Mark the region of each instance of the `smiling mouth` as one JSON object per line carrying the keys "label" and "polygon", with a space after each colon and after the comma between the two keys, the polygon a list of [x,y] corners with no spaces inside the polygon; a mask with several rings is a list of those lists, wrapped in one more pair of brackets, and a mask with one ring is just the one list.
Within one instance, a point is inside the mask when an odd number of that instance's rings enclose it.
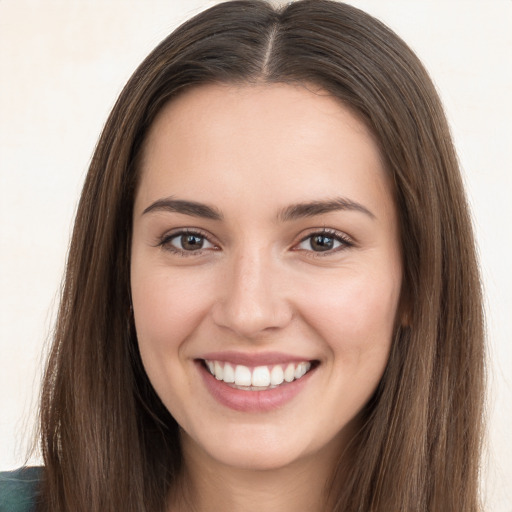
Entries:
{"label": "smiling mouth", "polygon": [[300,379],[318,365],[318,361],[303,361],[301,362],[250,367],[243,365],[235,365],[227,362],[214,360],[202,360],[203,365],[216,380],[222,381],[233,388],[248,391],[261,391],[274,389]]}

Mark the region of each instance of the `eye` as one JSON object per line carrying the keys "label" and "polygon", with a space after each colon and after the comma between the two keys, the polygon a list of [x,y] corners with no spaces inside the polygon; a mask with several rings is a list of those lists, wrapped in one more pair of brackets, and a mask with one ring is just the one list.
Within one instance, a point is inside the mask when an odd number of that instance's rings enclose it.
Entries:
{"label": "eye", "polygon": [[209,241],[205,235],[199,232],[188,230],[184,230],[179,232],[164,236],[159,245],[165,249],[179,254],[186,255],[197,254],[206,249],[215,249],[216,247],[213,243]]}
{"label": "eye", "polygon": [[306,237],[298,244],[297,249],[299,250],[312,251],[318,253],[329,253],[336,252],[345,248],[351,247],[353,244],[348,238],[340,233],[327,230],[323,230],[323,231],[311,234]]}

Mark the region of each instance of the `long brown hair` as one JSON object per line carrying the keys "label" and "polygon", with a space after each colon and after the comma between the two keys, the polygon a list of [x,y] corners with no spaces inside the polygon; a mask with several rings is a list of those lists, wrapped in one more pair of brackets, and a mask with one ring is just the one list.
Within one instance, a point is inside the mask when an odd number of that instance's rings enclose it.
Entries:
{"label": "long brown hair", "polygon": [[148,56],[128,82],[113,109],[97,145],[79,203],[53,345],[43,385],[41,411],[42,447],[45,465],[40,510],[56,512],[155,512],[164,510],[168,494],[177,481],[182,462],[177,425],[152,388],[140,360],[131,312],[129,272],[133,198],[137,185],[137,160],[148,129],[161,107],[186,88],[204,83],[308,83],[321,87],[358,115],[374,133],[394,186],[400,221],[404,274],[401,305],[405,321],[397,328],[387,368],[378,388],[364,412],[364,424],[341,463],[349,466],[348,476],[334,475],[328,489],[336,512],[479,511],[478,478],[484,385],[482,300],[471,223],[451,137],[437,93],[419,60],[400,38],[380,22],[356,8],[328,0],[300,0],[278,9],[258,0],[241,0],[218,4],[181,25]]}

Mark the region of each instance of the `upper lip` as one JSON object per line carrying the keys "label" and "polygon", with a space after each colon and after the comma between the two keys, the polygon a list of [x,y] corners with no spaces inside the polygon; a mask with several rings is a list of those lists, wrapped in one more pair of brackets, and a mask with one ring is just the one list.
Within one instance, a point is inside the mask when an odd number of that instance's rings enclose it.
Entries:
{"label": "upper lip", "polygon": [[272,352],[252,353],[232,351],[223,351],[219,352],[212,352],[201,355],[198,359],[231,363],[232,364],[253,367],[279,364],[304,362],[313,361],[313,359],[306,357],[278,352]]}

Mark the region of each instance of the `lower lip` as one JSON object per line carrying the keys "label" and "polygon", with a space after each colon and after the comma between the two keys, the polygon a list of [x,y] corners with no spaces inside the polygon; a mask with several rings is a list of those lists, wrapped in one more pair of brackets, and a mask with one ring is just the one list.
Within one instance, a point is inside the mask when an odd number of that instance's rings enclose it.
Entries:
{"label": "lower lip", "polygon": [[261,391],[248,391],[234,388],[222,381],[215,378],[204,366],[202,362],[198,362],[197,366],[205,384],[209,392],[219,403],[233,410],[244,412],[267,412],[280,408],[292,400],[306,385],[315,369],[311,370],[302,377],[289,383],[284,383],[275,388]]}

